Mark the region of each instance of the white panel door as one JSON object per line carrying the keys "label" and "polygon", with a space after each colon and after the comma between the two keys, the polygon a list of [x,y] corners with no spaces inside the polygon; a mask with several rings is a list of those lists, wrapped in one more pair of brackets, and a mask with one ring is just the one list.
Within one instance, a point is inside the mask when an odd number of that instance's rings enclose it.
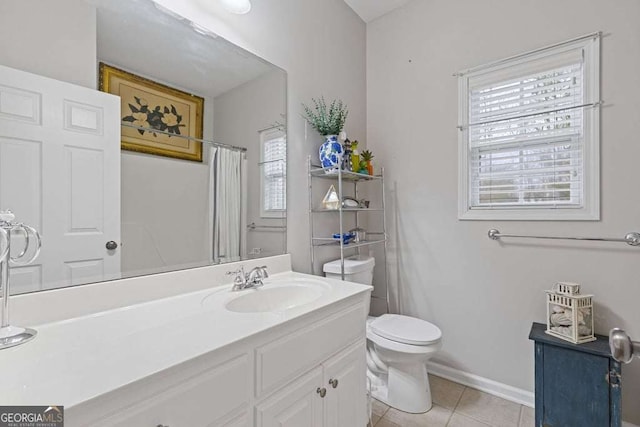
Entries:
{"label": "white panel door", "polygon": [[317,392],[318,387],[322,387],[322,368],[318,367],[271,397],[256,407],[256,427],[323,427],[323,399]]}
{"label": "white panel door", "polygon": [[[43,239],[42,253],[36,263],[27,267],[12,269],[12,294],[115,278],[120,276],[120,104],[118,97],[91,89],[0,66],[0,209],[13,209],[18,221],[31,225],[40,231]],[[118,245],[117,250],[106,250],[107,241],[115,241]]]}
{"label": "white panel door", "polygon": [[323,385],[327,390],[325,406],[325,427],[340,427],[367,426],[366,401],[366,353],[365,340],[361,341],[323,364],[324,370],[324,380]]}

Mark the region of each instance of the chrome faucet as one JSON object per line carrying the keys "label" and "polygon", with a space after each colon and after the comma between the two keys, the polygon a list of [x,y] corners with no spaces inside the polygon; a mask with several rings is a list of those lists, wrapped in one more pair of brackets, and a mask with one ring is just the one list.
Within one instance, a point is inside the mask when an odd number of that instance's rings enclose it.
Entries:
{"label": "chrome faucet", "polygon": [[232,291],[236,291],[254,288],[252,289],[258,288],[264,285],[263,280],[269,277],[266,266],[258,267],[253,268],[247,275],[244,270],[244,266],[241,266],[239,270],[226,272],[229,275],[235,275]]}
{"label": "chrome faucet", "polygon": [[261,267],[256,267],[252,269],[249,273],[247,277],[247,282],[256,286],[263,286],[264,284],[262,280],[269,277],[266,265]]}

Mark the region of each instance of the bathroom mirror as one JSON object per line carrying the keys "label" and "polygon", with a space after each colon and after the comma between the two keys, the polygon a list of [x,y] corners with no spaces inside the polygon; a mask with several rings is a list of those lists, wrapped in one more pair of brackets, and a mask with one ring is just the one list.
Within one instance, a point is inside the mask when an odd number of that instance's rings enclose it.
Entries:
{"label": "bathroom mirror", "polygon": [[[0,113],[0,209],[12,209],[17,220],[36,227],[42,234],[42,253],[33,265],[11,268],[12,295],[286,253],[286,73],[281,69],[148,0],[63,0],[52,11],[41,1],[29,0],[8,6],[0,18],[0,26],[15,27],[10,21],[51,20],[72,28],[76,36],[96,43],[89,60],[85,51],[76,54],[95,64],[95,82],[99,79],[99,69],[115,69],[136,77],[119,82],[139,91],[121,95],[119,120],[103,122],[105,136],[116,126],[115,157],[94,155],[87,136],[61,142],[67,153],[64,162],[52,164],[42,142],[29,136],[29,144],[9,130],[13,125],[10,115]],[[203,101],[199,110],[192,105],[179,106],[179,92]],[[5,55],[0,49],[0,65],[15,68],[17,50]],[[42,49],[56,45],[56,34],[40,32]],[[145,88],[140,82],[151,82],[173,90],[165,92]],[[95,16],[94,25],[80,24],[77,13]],[[174,153],[182,148],[196,153],[188,159]],[[84,70],[68,68],[69,82]],[[0,92],[10,86],[0,72]],[[144,139],[149,146],[119,143]],[[38,67],[24,67],[22,71],[40,74]],[[71,107],[81,111],[83,104],[70,102]],[[47,117],[47,102],[43,102],[42,118]]]}

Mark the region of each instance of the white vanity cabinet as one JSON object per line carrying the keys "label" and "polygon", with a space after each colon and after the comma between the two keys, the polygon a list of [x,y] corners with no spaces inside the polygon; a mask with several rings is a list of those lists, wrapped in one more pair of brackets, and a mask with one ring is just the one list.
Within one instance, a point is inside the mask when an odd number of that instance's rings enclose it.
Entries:
{"label": "white vanity cabinet", "polygon": [[366,405],[366,393],[362,392],[363,383],[366,388],[366,340],[364,339],[351,348],[335,356],[323,364],[324,372],[324,386],[327,390],[325,405],[325,427],[360,426],[366,426],[367,422]]}
{"label": "white vanity cabinet", "polygon": [[[368,291],[287,321],[209,353],[198,356],[181,364],[67,409],[66,414],[66,426],[175,427],[363,427],[367,425],[366,402],[366,319],[368,309]],[[211,325],[212,328],[230,327],[227,325]],[[130,363],[144,363],[141,359]]]}
{"label": "white vanity cabinet", "polygon": [[343,351],[256,406],[256,427],[329,427],[366,426],[366,403],[363,385],[366,381],[365,341],[363,340]]}
{"label": "white vanity cabinet", "polygon": [[209,368],[205,370],[188,367],[171,372],[158,381],[141,381],[132,385],[121,391],[116,391],[94,399],[85,405],[67,410],[66,425],[70,426],[149,427],[163,426],[168,427],[195,427],[199,426],[218,427],[245,427],[249,425],[250,415],[250,406],[251,369],[249,357],[245,354],[239,354],[229,359],[212,361]]}
{"label": "white vanity cabinet", "polygon": [[323,401],[319,394],[320,387],[323,379],[322,368],[318,367],[256,407],[256,427],[324,427]]}

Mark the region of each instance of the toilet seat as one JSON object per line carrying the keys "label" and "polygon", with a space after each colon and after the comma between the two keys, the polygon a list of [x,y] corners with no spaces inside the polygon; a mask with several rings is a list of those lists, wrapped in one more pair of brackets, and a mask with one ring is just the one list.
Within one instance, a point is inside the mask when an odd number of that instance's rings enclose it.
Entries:
{"label": "toilet seat", "polygon": [[407,316],[392,314],[384,314],[368,324],[369,329],[372,333],[389,341],[412,346],[427,346],[438,343],[442,336],[441,330],[436,326],[427,321]]}
{"label": "toilet seat", "polygon": [[427,354],[439,351],[442,342],[438,341],[429,345],[421,346],[401,343],[387,339],[376,334],[369,329],[367,331],[367,339],[378,346],[382,348],[400,353],[417,355],[418,354]]}

